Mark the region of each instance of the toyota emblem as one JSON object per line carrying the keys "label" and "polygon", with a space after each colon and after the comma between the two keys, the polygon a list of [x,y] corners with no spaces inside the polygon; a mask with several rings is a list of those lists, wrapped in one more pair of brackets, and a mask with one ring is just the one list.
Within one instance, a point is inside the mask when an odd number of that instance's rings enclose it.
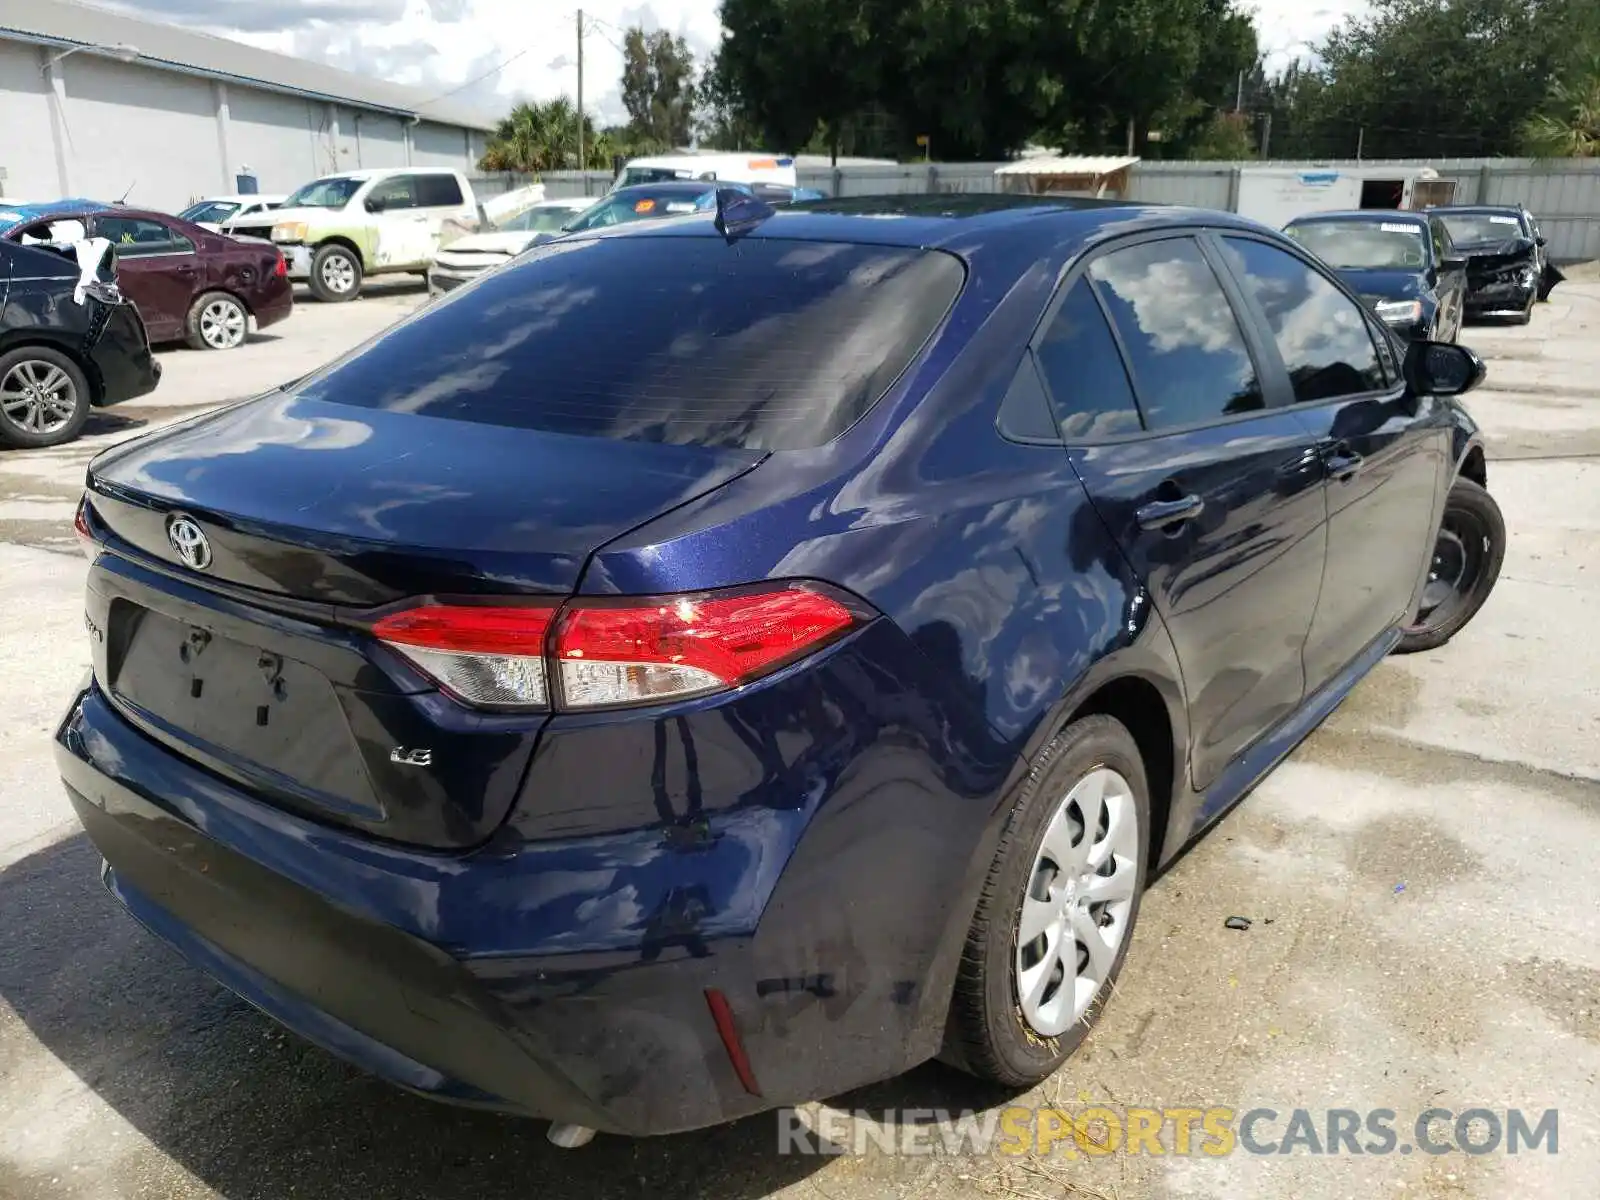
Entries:
{"label": "toyota emblem", "polygon": [[193,570],[205,570],[212,562],[212,552],[208,539],[198,524],[191,518],[182,515],[169,518],[166,529],[169,542],[181,561]]}

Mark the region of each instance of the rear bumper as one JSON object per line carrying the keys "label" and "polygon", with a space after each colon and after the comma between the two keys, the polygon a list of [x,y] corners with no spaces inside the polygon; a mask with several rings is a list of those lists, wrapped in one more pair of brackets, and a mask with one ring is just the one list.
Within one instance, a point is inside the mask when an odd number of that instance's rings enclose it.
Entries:
{"label": "rear bumper", "polygon": [[278,323],[290,317],[294,310],[294,299],[292,281],[284,276],[274,280],[275,286],[264,286],[251,298],[251,307],[257,328],[262,329]]}
{"label": "rear bumper", "polygon": [[[992,795],[956,795],[939,786],[939,772],[895,744],[861,757],[831,793],[813,776],[791,806],[733,804],[671,828],[654,825],[531,841],[506,830],[470,854],[422,853],[309,821],[265,804],[144,736],[91,684],[72,705],[56,736],[57,763],[72,803],[105,863],[106,884],[134,916],[220,982],[301,1035],[396,1085],[434,1098],[636,1135],[685,1131],[884,1079],[932,1056],[941,1042],[949,989],[995,813]],[[707,999],[712,990],[726,999],[756,1086],[737,1071]],[[590,801],[585,788],[556,764],[540,778],[580,790],[560,806],[578,815]]]}
{"label": "rear bumper", "polygon": [[111,308],[105,327],[89,353],[90,366],[97,377],[94,392],[96,406],[112,405],[150,393],[157,387],[161,376],[161,366],[153,357],[142,321],[130,303]]}

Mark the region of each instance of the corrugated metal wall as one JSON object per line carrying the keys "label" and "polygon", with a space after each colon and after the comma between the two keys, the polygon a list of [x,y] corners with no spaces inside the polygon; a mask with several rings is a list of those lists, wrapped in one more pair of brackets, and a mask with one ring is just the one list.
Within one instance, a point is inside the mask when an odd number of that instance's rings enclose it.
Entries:
{"label": "corrugated metal wall", "polygon": [[[1389,165],[1401,169],[1432,166],[1442,179],[1456,180],[1458,203],[1525,204],[1538,217],[1554,258],[1562,262],[1600,259],[1600,159],[1547,162],[1479,159],[1392,163],[1357,162],[1309,163],[1278,162],[1246,165],[1358,168],[1369,171]],[[995,163],[930,164],[803,169],[798,172],[800,184],[843,197],[892,194],[996,192]],[[1218,162],[1144,162],[1133,169],[1131,183],[1132,199],[1232,210],[1237,196],[1236,176],[1242,164]],[[610,172],[549,172],[543,177],[550,197],[601,196],[612,182]],[[517,176],[496,176],[485,183],[491,195],[525,181]]]}

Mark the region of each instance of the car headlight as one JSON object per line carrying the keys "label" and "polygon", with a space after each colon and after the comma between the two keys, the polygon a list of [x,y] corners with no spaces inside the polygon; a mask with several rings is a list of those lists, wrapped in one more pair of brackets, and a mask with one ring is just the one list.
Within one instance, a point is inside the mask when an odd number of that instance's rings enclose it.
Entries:
{"label": "car headlight", "polygon": [[291,243],[304,241],[307,231],[307,226],[305,222],[285,222],[274,226],[271,233],[271,240],[275,242]]}
{"label": "car headlight", "polygon": [[1379,318],[1387,323],[1396,324],[1411,324],[1421,320],[1423,308],[1420,301],[1412,300],[1410,301],[1380,301],[1374,305],[1374,311]]}

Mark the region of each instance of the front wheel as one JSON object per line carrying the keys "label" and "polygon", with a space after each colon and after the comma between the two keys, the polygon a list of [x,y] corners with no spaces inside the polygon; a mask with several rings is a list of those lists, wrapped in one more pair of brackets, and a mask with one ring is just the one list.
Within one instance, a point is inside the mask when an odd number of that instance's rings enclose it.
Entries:
{"label": "front wheel", "polygon": [[322,246],[313,256],[309,285],[316,298],[325,302],[342,302],[354,299],[360,292],[363,276],[363,268],[359,257],[347,247],[337,244]]}
{"label": "front wheel", "polygon": [[1137,746],[1123,724],[1096,714],[1072,723],[1042,752],[1008,818],[969,932],[952,1003],[944,1057],[970,1073],[1008,1087],[1030,1087],[1051,1075],[1079,1045],[1100,1014],[1126,956],[1145,884],[1150,830],[1148,785]]}
{"label": "front wheel", "polygon": [[1448,642],[1475,617],[1493,590],[1502,567],[1506,544],[1506,530],[1500,508],[1485,488],[1470,479],[1458,478],[1452,487],[1436,539],[1419,611],[1413,623],[1406,627],[1396,651],[1406,653],[1434,649]]}

